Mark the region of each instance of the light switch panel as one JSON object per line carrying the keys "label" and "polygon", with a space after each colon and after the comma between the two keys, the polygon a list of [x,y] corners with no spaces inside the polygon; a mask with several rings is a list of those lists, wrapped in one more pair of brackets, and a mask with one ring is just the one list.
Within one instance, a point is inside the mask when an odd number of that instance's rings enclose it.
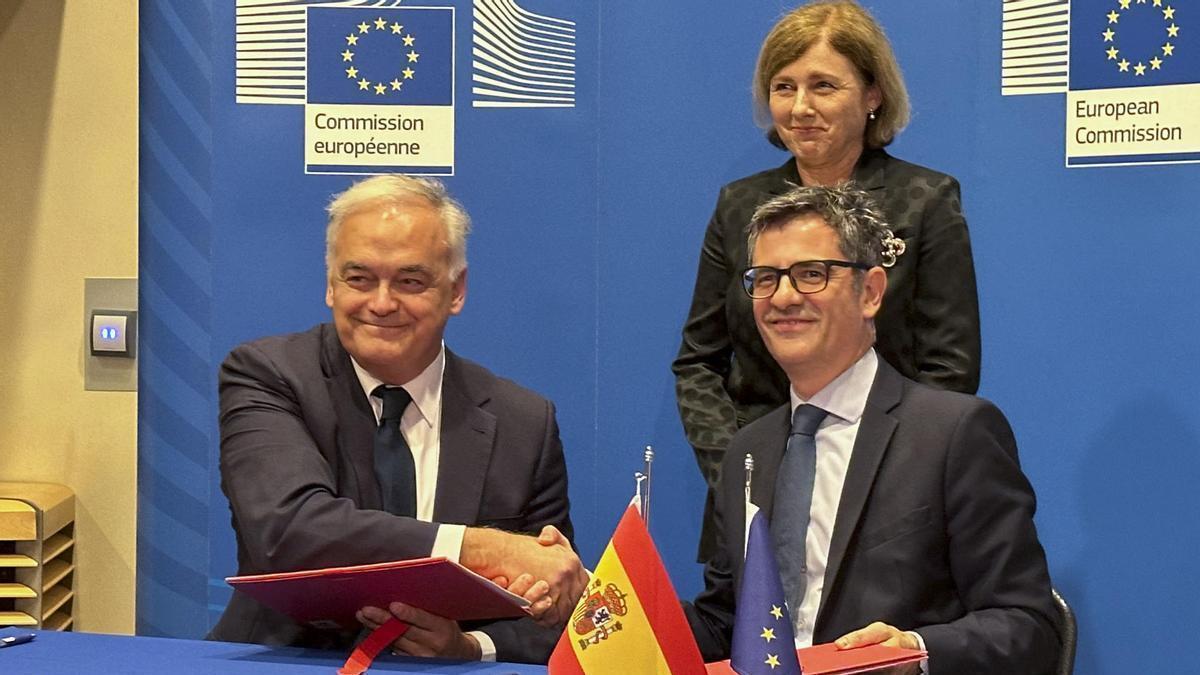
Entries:
{"label": "light switch panel", "polygon": [[138,299],[137,278],[84,278],[84,306],[81,356],[83,361],[84,389],[88,391],[137,391],[138,357]]}
{"label": "light switch panel", "polygon": [[91,355],[96,356],[134,358],[137,341],[137,311],[99,309],[92,312],[91,323]]}

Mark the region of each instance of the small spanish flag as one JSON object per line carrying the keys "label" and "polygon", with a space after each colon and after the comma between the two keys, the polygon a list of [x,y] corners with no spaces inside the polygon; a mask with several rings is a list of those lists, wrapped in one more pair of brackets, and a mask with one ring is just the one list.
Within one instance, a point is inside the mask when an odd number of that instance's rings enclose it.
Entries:
{"label": "small spanish flag", "polygon": [[556,675],[615,673],[633,675],[648,673],[702,674],[707,671],[679,601],[636,506],[632,503],[621,519],[593,574],[592,579],[570,619],[549,661],[549,674]]}

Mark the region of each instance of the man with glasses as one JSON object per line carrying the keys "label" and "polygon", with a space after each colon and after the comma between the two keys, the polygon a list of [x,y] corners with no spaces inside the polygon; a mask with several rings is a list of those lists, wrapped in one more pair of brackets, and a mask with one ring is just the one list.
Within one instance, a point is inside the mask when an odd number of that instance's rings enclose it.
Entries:
{"label": "man with glasses", "polygon": [[745,545],[744,456],[755,458],[751,501],[767,514],[798,647],[834,641],[843,648],[879,643],[928,650],[929,660],[919,666],[937,673],[1049,673],[1059,648],[1046,561],[1034,527],[1035,494],[1019,466],[1014,438],[1002,413],[986,400],[936,389],[906,379],[876,355],[874,322],[887,286],[886,269],[904,251],[864,193],[853,187],[799,187],[758,207],[749,228],[750,259],[743,280],[763,342],[789,378],[791,402],[748,425],[736,435],[725,458],[715,515],[721,537],[718,554],[705,567],[706,588],[686,611],[705,659],[728,658]]}

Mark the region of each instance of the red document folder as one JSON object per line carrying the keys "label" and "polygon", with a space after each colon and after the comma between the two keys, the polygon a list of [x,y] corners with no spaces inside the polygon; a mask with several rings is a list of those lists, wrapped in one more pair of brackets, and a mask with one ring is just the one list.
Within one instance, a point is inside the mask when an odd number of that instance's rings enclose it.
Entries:
{"label": "red document folder", "polygon": [[454,562],[439,557],[284,573],[231,577],[225,579],[232,587],[300,622],[324,628],[357,625],[354,614],[365,605],[385,608],[395,600],[453,620],[489,619],[526,616],[528,602]]}
{"label": "red document folder", "polygon": [[[926,652],[879,645],[875,645],[845,650],[838,650],[835,644],[829,643],[796,650],[804,675],[847,675],[870,672],[898,665],[917,662],[926,657]],[[706,668],[708,673],[714,675],[735,674],[728,660],[707,664]]]}

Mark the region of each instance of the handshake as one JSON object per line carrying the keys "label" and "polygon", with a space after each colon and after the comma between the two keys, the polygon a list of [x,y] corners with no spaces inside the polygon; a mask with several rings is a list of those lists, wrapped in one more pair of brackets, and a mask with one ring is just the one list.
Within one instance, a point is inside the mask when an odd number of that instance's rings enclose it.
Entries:
{"label": "handshake", "polygon": [[483,528],[468,528],[464,537],[460,558],[460,564],[529,600],[532,617],[542,626],[556,626],[566,622],[588,582],[588,575],[566,537],[553,526],[547,525],[536,538]]}
{"label": "handshake", "polygon": [[[590,579],[566,537],[553,526],[546,526],[536,538],[497,530],[471,527],[466,529],[459,558],[460,564],[529,601],[532,618],[541,626],[552,627],[565,625]],[[393,616],[411,626],[392,646],[395,651],[412,656],[452,658],[474,660],[481,658],[481,646],[473,635],[461,632],[458,623],[400,603],[394,603],[388,608],[365,607],[357,613],[359,621],[372,631]]]}

